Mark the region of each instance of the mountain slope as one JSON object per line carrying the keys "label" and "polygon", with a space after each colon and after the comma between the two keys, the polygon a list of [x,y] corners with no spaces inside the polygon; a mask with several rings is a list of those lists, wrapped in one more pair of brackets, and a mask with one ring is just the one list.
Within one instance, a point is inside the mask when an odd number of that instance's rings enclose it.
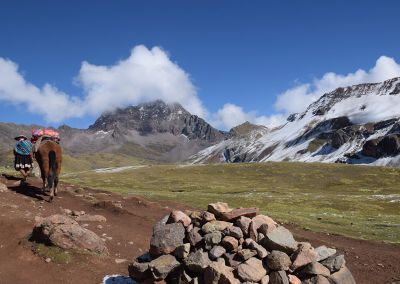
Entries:
{"label": "mountain slope", "polygon": [[[60,133],[65,154],[73,156],[92,155],[97,156],[101,153],[111,153],[126,157],[133,157],[160,162],[175,162],[184,160],[201,150],[227,138],[229,134],[215,129],[202,119],[189,113],[179,104],[167,104],[161,101],[153,102],[116,110],[102,115],[87,129],[77,129],[64,125],[57,129]],[[0,152],[1,158],[0,163],[9,165],[12,157],[13,138],[18,134],[24,134],[29,137],[32,129],[39,127],[35,125],[18,125],[10,123],[0,123]]]}
{"label": "mountain slope", "polygon": [[206,149],[191,157],[191,161],[195,163],[214,162],[257,162],[289,160],[293,161],[316,162],[338,162],[358,164],[360,163],[382,165],[400,165],[400,111],[397,107],[400,103],[400,78],[395,78],[380,83],[356,85],[351,87],[339,88],[324,95],[318,100],[310,105],[304,113],[289,115],[287,123],[275,129],[254,129],[245,137],[235,137],[221,142]]}

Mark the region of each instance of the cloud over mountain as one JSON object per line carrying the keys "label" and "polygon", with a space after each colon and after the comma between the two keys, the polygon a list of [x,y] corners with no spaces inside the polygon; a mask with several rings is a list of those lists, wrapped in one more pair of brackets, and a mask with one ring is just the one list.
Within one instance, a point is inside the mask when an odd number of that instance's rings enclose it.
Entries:
{"label": "cloud over mountain", "polygon": [[165,51],[158,47],[150,49],[140,45],[133,48],[129,57],[110,66],[98,66],[84,61],[76,80],[83,90],[83,97],[74,97],[66,94],[50,84],[46,84],[40,88],[26,81],[19,70],[18,65],[10,60],[0,58],[0,100],[17,105],[21,104],[26,106],[30,112],[43,115],[48,122],[58,122],[73,117],[80,117],[87,114],[97,115],[105,111],[149,101],[160,99],[166,102],[179,102],[191,112],[200,116],[206,116],[206,111],[198,97],[196,90],[190,79],[189,75],[175,63],[171,61]]}
{"label": "cloud over mountain", "polygon": [[[216,127],[223,129],[228,129],[246,121],[271,127],[277,126],[283,123],[288,114],[303,111],[311,103],[315,101],[323,94],[337,88],[361,83],[382,81],[393,77],[400,76],[400,65],[392,58],[381,56],[376,62],[375,66],[367,71],[360,69],[353,73],[342,75],[331,72],[327,73],[320,78],[316,78],[310,83],[301,84],[289,89],[278,95],[275,105],[276,113],[268,116],[260,114],[256,111],[245,111],[242,107],[229,102],[214,113],[209,113],[198,96],[196,88],[193,84],[189,74],[172,61],[166,52],[161,47],[154,47],[150,49],[142,45],[138,45],[132,49],[128,57],[109,66],[97,65],[84,61],[74,82],[82,88],[82,96],[72,96],[61,91],[51,84],[46,84],[41,88],[25,80],[17,64],[9,59],[0,58],[0,101],[12,104],[25,106],[29,112],[41,115],[49,122],[60,122],[69,118],[82,117],[86,115],[98,115],[106,111],[159,99],[167,102],[179,102],[190,112],[210,121]],[[394,105],[383,105],[381,101],[381,111],[390,111]]]}

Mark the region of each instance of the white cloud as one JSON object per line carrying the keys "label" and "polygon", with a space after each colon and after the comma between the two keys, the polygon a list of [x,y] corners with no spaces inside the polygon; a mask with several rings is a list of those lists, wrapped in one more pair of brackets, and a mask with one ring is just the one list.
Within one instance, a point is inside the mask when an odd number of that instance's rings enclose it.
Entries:
{"label": "white cloud", "polygon": [[[41,115],[49,122],[60,122],[66,119],[88,115],[98,115],[105,111],[159,99],[169,102],[179,102],[192,113],[211,121],[213,126],[227,130],[246,121],[253,123],[274,127],[284,123],[287,116],[291,113],[304,111],[307,106],[325,93],[341,87],[368,82],[379,82],[393,77],[400,76],[400,65],[392,58],[381,56],[376,62],[375,66],[367,71],[361,70],[345,75],[338,74],[331,72],[324,75],[320,78],[315,78],[311,83],[301,84],[289,89],[278,96],[275,106],[277,112],[269,116],[260,115],[255,111],[246,112],[242,107],[230,103],[226,104],[215,113],[211,114],[207,112],[197,94],[196,88],[192,83],[189,75],[175,63],[171,61],[167,53],[159,47],[149,49],[144,46],[140,45],[133,48],[128,58],[122,60],[110,66],[95,65],[84,61],[75,80],[78,85],[82,87],[83,93],[82,97],[73,97],[48,84],[38,87],[26,81],[19,70],[17,64],[9,60],[0,57],[0,101],[18,105],[25,105],[30,112]],[[388,107],[381,104],[379,110],[384,111]]]}
{"label": "white cloud", "polygon": [[236,104],[227,103],[213,115],[211,120],[212,125],[218,128],[225,129],[229,129],[245,122],[248,121],[255,124],[261,125],[265,125],[269,127],[273,127],[277,126],[281,124],[285,121],[285,117],[279,114],[275,115],[267,116],[259,116],[256,111],[245,112],[242,107],[235,105]]}
{"label": "white cloud", "polygon": [[278,96],[275,105],[277,111],[285,114],[289,114],[304,111],[308,105],[315,101],[325,93],[329,92],[339,87],[344,87],[363,83],[380,82],[391,78],[400,76],[400,65],[392,58],[386,56],[382,56],[378,58],[374,67],[367,71],[360,69],[353,73],[350,73],[346,75],[337,74],[332,72],[327,73],[320,78],[315,78],[312,83],[301,84],[287,90]]}
{"label": "white cloud", "polygon": [[19,71],[16,63],[0,57],[0,100],[17,105],[25,105],[30,112],[42,115],[49,122],[59,122],[68,118],[81,117],[88,114],[97,115],[108,110],[158,99],[168,102],[179,102],[191,112],[203,117],[207,115],[206,111],[198,97],[196,90],[187,74],[177,64],[173,63],[165,52],[161,48],[157,47],[150,49],[140,45],[133,48],[129,57],[111,66],[99,66],[83,62],[76,81],[84,90],[84,98],[72,97],[58,90],[50,84],[45,84],[41,89],[25,80]]}
{"label": "white cloud", "polygon": [[140,103],[160,99],[166,102],[179,102],[191,112],[200,116],[205,116],[206,112],[187,73],[176,64],[172,62],[166,53],[160,47],[155,47],[150,50],[143,46],[137,46],[132,51],[130,56],[126,59],[119,62],[112,66],[99,66],[91,64],[87,62],[83,62],[77,81],[82,85],[86,93],[86,97],[84,101],[85,107],[89,113],[94,114],[101,113],[112,108]]}

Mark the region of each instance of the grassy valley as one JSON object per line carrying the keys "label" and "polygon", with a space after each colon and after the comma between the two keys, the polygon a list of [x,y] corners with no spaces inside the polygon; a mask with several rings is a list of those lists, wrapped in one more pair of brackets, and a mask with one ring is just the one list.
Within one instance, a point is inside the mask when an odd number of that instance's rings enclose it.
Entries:
{"label": "grassy valley", "polygon": [[[198,165],[153,165],[109,173],[97,173],[93,171],[85,171],[78,173],[69,172],[62,179],[71,183],[128,194],[141,195],[149,198],[173,200],[186,203],[203,209],[209,202],[224,201],[234,206],[257,206],[265,213],[282,222],[291,222],[312,230],[340,234],[362,239],[380,240],[400,244],[400,217],[399,213],[400,197],[400,169],[336,164],[298,163],[281,162],[277,163]],[[120,164],[115,162],[115,167]]]}

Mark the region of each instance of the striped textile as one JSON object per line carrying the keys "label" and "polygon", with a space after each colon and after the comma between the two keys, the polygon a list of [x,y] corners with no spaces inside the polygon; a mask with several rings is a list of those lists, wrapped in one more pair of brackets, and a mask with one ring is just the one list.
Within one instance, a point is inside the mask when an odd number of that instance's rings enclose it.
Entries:
{"label": "striped textile", "polygon": [[33,146],[31,142],[27,140],[21,140],[23,141],[18,141],[15,146],[15,152],[21,155],[30,155]]}

